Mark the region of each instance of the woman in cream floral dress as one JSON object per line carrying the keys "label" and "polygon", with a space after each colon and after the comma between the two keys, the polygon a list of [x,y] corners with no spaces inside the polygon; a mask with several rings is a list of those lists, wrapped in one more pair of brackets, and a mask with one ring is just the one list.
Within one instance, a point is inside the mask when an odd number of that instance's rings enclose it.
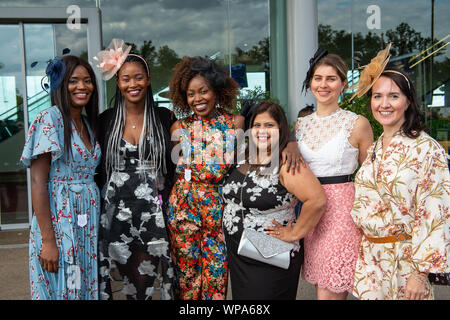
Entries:
{"label": "woman in cream floral dress", "polygon": [[[356,176],[355,185],[356,190],[354,206],[351,213],[355,222],[364,234],[361,244],[355,273],[353,294],[360,299],[433,299],[433,292],[426,275],[431,272],[435,273],[448,272],[449,242],[449,208],[450,178],[445,152],[437,142],[424,132],[420,122],[419,108],[413,83],[405,73],[396,69],[383,70],[382,66],[360,75],[362,79],[369,78],[368,85],[361,85],[357,93],[360,96],[370,89],[371,107],[374,117],[383,126],[384,132],[368,151],[368,155]],[[374,58],[370,64],[377,64]]]}

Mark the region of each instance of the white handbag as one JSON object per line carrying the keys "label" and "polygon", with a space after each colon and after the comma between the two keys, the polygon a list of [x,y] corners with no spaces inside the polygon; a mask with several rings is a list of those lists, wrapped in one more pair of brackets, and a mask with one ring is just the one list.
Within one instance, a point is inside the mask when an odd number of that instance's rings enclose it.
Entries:
{"label": "white handbag", "polygon": [[294,247],[294,245],[271,236],[253,229],[244,229],[240,241],[238,249],[238,254],[261,262],[270,264],[284,269],[288,269],[290,264],[290,252]]}

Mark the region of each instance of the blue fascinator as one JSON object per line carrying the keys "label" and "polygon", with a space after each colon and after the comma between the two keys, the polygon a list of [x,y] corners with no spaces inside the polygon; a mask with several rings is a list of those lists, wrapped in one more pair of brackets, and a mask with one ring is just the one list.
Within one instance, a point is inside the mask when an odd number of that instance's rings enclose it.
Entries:
{"label": "blue fascinator", "polygon": [[[66,64],[65,63],[61,58],[57,57],[48,62],[48,64],[46,68],[46,76],[48,79],[50,83],[50,89],[53,93],[57,90],[63,79],[66,68]],[[48,85],[47,83],[47,87],[48,89]]]}
{"label": "blue fascinator", "polygon": [[[66,69],[66,64],[61,57],[55,57],[55,58],[47,61],[47,66],[45,72],[46,76],[41,79],[41,86],[47,93],[49,88],[53,93],[58,89],[64,77]],[[63,55],[70,53],[70,49],[66,48],[63,51]],[[39,63],[36,61],[31,64],[32,69]],[[43,81],[47,78],[47,82]],[[50,84],[49,86],[48,81]]]}

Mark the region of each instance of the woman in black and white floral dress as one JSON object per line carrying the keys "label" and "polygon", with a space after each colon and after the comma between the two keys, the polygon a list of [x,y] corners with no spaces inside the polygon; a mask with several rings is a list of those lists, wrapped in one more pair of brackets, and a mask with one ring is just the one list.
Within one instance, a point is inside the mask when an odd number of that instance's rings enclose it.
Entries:
{"label": "woman in black and white floral dress", "polygon": [[[289,139],[289,129],[284,112],[279,105],[269,102],[264,102],[256,107],[250,121],[251,133],[250,142],[255,144],[257,152],[253,158],[252,152],[247,152],[245,163],[236,166],[226,177],[223,186],[223,196],[226,203],[223,216],[223,226],[228,254],[232,293],[233,299],[295,299],[301,266],[303,259],[303,252],[299,242],[318,222],[324,209],[326,201],[325,194],[319,182],[308,168],[302,168],[300,173],[294,175],[287,173],[285,166],[279,167],[279,151],[272,152],[273,146],[278,145],[277,150],[282,150]],[[267,233],[280,239],[294,244],[289,267],[287,270],[239,255],[237,251],[244,227]],[[300,216],[294,226],[294,208],[299,198],[303,203]]]}
{"label": "woman in black and white floral dress", "polygon": [[100,67],[105,80],[116,74],[117,83],[114,107],[103,112],[99,118],[99,139],[103,154],[98,182],[102,190],[103,200],[100,221],[99,244],[99,283],[100,299],[114,299],[111,287],[111,271],[116,267],[123,279],[123,293],[130,299],[144,300],[154,298],[158,292],[159,299],[172,299],[174,274],[169,251],[169,241],[162,207],[166,205],[172,182],[173,167],[170,157],[170,141],[169,130],[171,123],[171,113],[168,109],[155,107],[150,82],[150,72],[146,61],[138,55],[128,54],[130,48],[121,40],[114,39],[109,49],[99,53]]}

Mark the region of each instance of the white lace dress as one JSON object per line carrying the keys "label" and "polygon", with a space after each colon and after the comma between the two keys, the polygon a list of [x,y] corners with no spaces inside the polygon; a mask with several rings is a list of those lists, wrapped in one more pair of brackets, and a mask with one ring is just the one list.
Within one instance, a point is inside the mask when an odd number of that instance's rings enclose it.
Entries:
{"label": "white lace dress", "polygon": [[[304,239],[305,258],[302,275],[305,280],[321,288],[325,288],[336,293],[351,292],[353,284],[353,277],[361,238],[361,234],[350,216],[355,194],[353,182],[322,185],[327,196],[327,204],[325,212],[317,225]],[[358,118],[356,114],[352,112],[339,109],[334,113],[324,117],[320,117],[315,113],[298,119],[296,136],[303,157],[313,172],[318,177],[324,177],[350,175],[357,169],[359,150],[351,145],[348,139]]]}

